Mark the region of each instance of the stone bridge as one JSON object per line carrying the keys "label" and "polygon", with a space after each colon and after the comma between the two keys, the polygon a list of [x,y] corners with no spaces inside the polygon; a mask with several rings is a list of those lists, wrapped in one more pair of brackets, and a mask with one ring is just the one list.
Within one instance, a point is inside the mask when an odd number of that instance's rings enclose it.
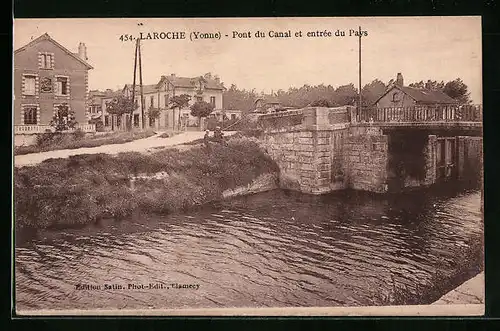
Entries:
{"label": "stone bridge", "polygon": [[482,174],[482,125],[480,108],[427,108],[423,107],[362,110],[347,106],[335,108],[312,107],[263,115],[259,117],[258,122],[264,133],[264,140],[268,152],[280,167],[280,181],[282,188],[296,190],[306,193],[319,194],[349,188],[380,193],[393,192],[454,180],[461,180],[477,184]]}

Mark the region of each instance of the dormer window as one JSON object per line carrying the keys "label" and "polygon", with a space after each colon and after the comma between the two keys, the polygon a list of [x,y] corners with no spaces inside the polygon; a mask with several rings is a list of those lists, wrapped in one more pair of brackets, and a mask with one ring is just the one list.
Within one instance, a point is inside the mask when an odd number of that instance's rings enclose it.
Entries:
{"label": "dormer window", "polygon": [[400,101],[398,97],[399,92],[398,94],[398,92],[394,92],[392,95],[392,102],[398,102]]}

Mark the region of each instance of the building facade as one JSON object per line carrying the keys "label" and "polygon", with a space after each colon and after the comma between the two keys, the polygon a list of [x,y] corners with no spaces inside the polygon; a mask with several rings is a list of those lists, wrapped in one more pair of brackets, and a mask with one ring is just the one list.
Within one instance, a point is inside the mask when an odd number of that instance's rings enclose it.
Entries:
{"label": "building facade", "polygon": [[74,112],[76,121],[80,127],[88,131],[90,127],[86,126],[89,120],[88,105],[88,71],[93,68],[87,61],[87,51],[84,43],[80,43],[78,47],[78,53],[74,53],[58,43],[47,34],[44,34],[14,52],[14,117],[15,133],[38,133],[50,128],[50,123],[59,105],[65,104]]}
{"label": "building facade", "polygon": [[429,89],[409,87],[410,86],[404,86],[404,82],[402,74],[398,72],[396,80],[375,102],[375,106],[378,108],[397,107],[426,106],[433,107],[447,105],[456,105],[457,101],[450,97],[442,91]]}
{"label": "building facade", "polygon": [[[213,105],[215,113],[222,111],[222,97],[224,89],[218,78],[194,77],[195,78],[183,77],[179,77],[174,74],[167,76],[162,76],[157,84],[147,85],[143,85],[142,90],[143,98],[140,97],[141,93],[140,87],[136,85],[135,94],[136,108],[133,113],[132,122],[134,127],[142,127],[144,118],[144,128],[149,128],[171,130],[182,130],[189,127],[198,128],[200,123],[198,118],[191,116],[191,112],[190,108],[196,101],[204,101]],[[102,97],[103,122],[107,128],[113,127],[113,130],[126,128],[127,115],[124,115],[119,118],[112,116],[106,112],[106,103],[111,101],[114,96]],[[191,98],[188,104],[180,109],[170,109],[172,97],[183,95],[187,95]],[[128,98],[132,98],[132,84],[126,84],[120,94]],[[156,112],[157,117],[149,116]],[[141,115],[142,109],[144,103],[143,116]]]}

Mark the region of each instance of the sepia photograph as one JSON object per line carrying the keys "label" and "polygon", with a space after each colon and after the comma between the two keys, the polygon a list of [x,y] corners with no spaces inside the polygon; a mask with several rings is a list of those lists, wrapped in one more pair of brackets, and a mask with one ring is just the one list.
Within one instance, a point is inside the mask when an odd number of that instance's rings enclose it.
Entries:
{"label": "sepia photograph", "polygon": [[13,19],[13,170],[12,219],[13,303],[17,316],[57,315],[257,316],[484,316],[484,230],[482,66],[481,16],[424,16],[418,17],[138,18],[91,18]]}

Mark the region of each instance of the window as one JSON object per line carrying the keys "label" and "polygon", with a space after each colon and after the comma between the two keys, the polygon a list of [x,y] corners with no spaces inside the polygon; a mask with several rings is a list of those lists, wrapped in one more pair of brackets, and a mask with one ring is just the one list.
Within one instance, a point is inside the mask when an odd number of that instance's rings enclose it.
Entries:
{"label": "window", "polygon": [[216,103],[215,99],[216,100],[215,96],[211,96],[210,99],[210,103],[215,109],[215,103]]}
{"label": "window", "polygon": [[165,94],[164,97],[164,103],[165,107],[168,107],[168,94]]}
{"label": "window", "polygon": [[104,126],[109,126],[109,117],[110,116],[106,115],[104,117]]}
{"label": "window", "polygon": [[24,76],[24,94],[27,95],[35,95],[36,93],[36,77],[34,76]]}
{"label": "window", "polygon": [[47,53],[44,53],[40,54],[41,59],[40,60],[40,68],[45,69],[52,69],[53,67],[53,54]]}
{"label": "window", "polygon": [[37,115],[38,111],[36,106],[30,106],[24,108],[24,124],[37,124]]}
{"label": "window", "polygon": [[235,120],[236,118],[236,114],[231,114],[231,120]]}
{"label": "window", "polygon": [[56,94],[59,95],[67,95],[69,94],[68,87],[68,78],[66,77],[57,77],[56,86]]}
{"label": "window", "polygon": [[139,114],[134,114],[133,121],[134,127],[139,127]]}
{"label": "window", "polygon": [[398,96],[398,92],[394,92],[392,95],[392,100],[393,102],[397,102],[399,101]]}
{"label": "window", "polygon": [[203,98],[199,96],[196,96],[196,102],[202,102],[203,100]]}
{"label": "window", "polygon": [[151,96],[150,99],[150,107],[154,107],[154,96]]}

